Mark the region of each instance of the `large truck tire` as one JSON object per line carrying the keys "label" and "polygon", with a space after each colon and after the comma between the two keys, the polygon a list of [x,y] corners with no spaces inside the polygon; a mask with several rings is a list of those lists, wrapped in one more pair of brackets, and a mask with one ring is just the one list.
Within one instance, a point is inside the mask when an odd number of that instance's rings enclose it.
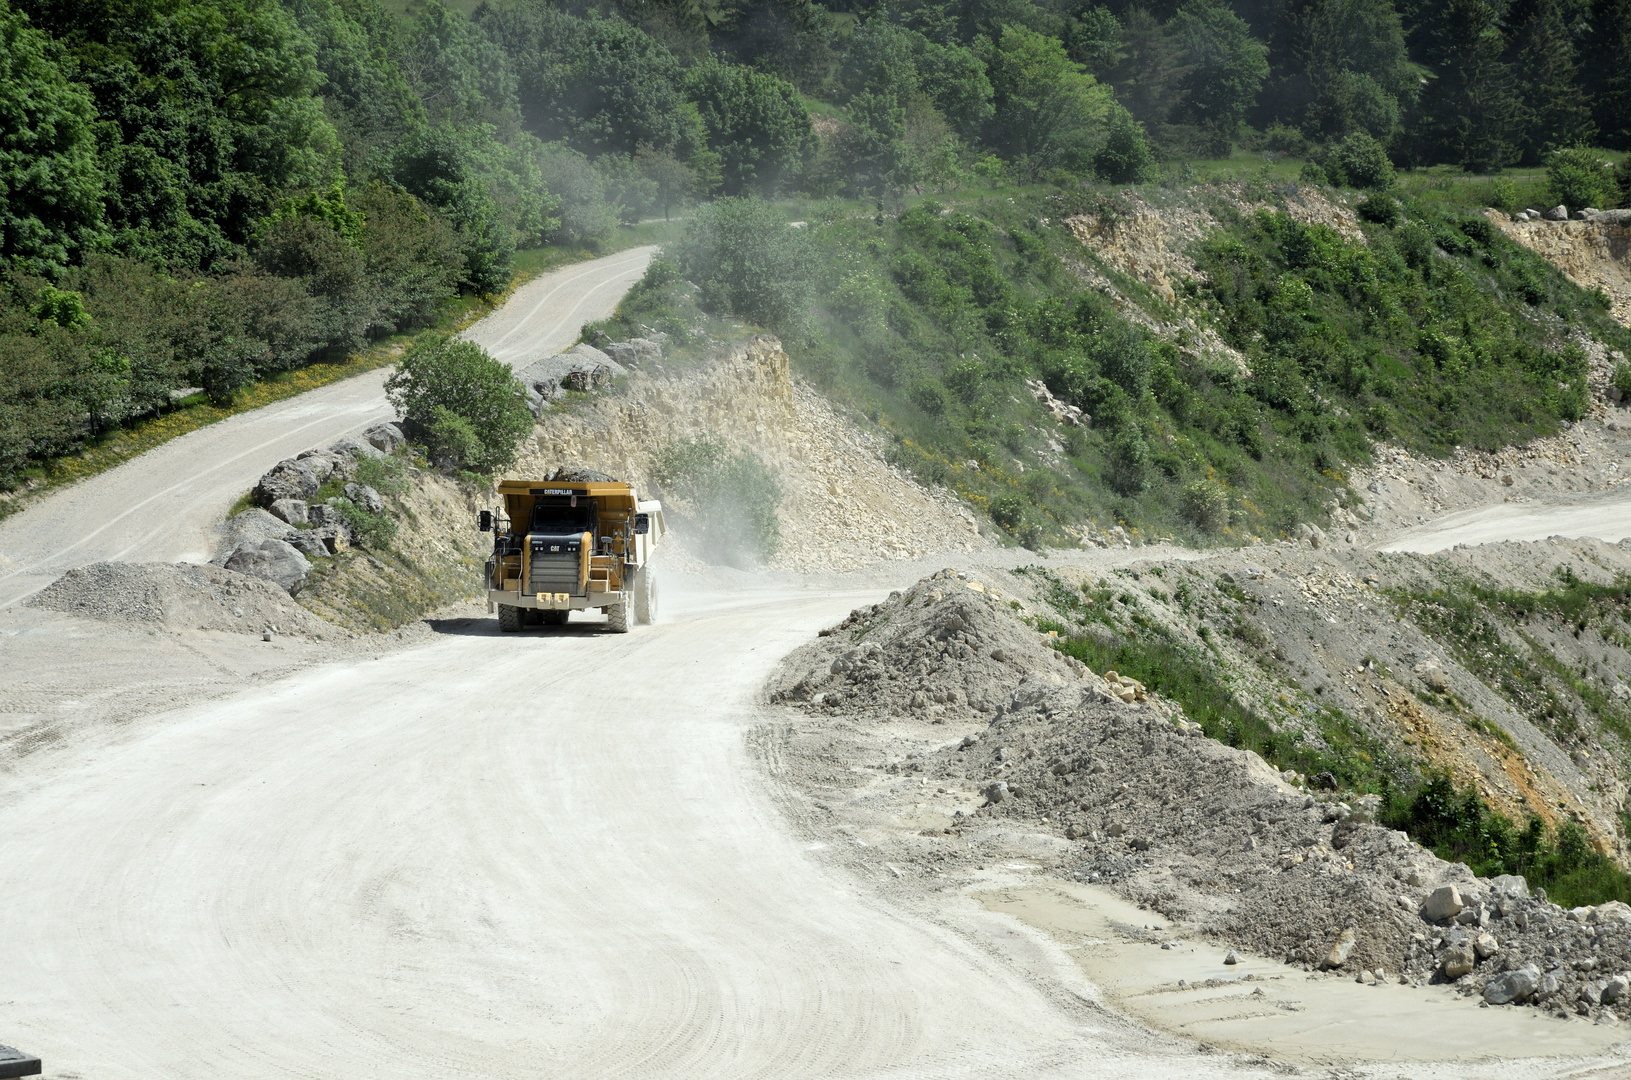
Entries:
{"label": "large truck tire", "polygon": [[541,623],[546,626],[563,626],[567,624],[569,614],[569,610],[559,609],[557,610],[543,610],[539,612]]}
{"label": "large truck tire", "polygon": [[657,615],[657,585],[655,572],[647,566],[637,571],[634,581],[634,613],[638,624],[647,625],[654,623]]}
{"label": "large truck tire", "polygon": [[607,607],[608,625],[609,630],[614,633],[629,633],[629,605],[625,602],[620,602]]}
{"label": "large truck tire", "polygon": [[497,610],[499,627],[502,632],[519,632],[522,627],[522,610],[515,606],[499,604]]}

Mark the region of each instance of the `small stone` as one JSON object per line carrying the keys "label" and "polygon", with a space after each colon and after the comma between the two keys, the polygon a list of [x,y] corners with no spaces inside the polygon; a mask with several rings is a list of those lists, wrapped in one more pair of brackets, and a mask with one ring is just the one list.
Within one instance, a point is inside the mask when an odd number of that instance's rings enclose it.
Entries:
{"label": "small stone", "polygon": [[1334,969],[1342,966],[1351,955],[1356,946],[1356,930],[1352,926],[1344,930],[1321,963],[1321,967],[1328,969]]}
{"label": "small stone", "polygon": [[1494,937],[1487,933],[1481,933],[1473,941],[1473,950],[1479,960],[1485,960],[1499,952],[1500,946]]}
{"label": "small stone", "polygon": [[1120,822],[1113,822],[1107,829],[1108,834],[1113,837],[1119,837],[1123,835],[1125,831],[1124,825]]}
{"label": "small stone", "polygon": [[1239,959],[1235,950],[1229,950],[1223,960],[1223,964],[1232,966],[1240,963]]}
{"label": "small stone", "polygon": [[995,781],[983,788],[981,792],[990,804],[1000,803],[1010,795],[1009,785],[1004,781]]}
{"label": "small stone", "polygon": [[1475,968],[1475,958],[1471,949],[1464,945],[1456,945],[1446,950],[1442,964],[1442,969],[1446,978],[1454,981],[1468,974]]}
{"label": "small stone", "polygon": [[1538,968],[1531,964],[1492,979],[1483,991],[1484,1000],[1494,1005],[1507,1004],[1524,1000],[1531,996],[1539,986],[1541,978]]}
{"label": "small stone", "polygon": [[263,641],[268,642],[273,641],[273,633],[269,630],[263,631]]}

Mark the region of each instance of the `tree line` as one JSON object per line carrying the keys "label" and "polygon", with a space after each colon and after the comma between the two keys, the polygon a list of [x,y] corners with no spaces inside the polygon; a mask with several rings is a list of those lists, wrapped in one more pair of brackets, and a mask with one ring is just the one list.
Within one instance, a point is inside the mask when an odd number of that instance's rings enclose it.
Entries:
{"label": "tree line", "polygon": [[616,227],[704,198],[789,192],[889,200],[903,193],[1020,182],[1137,181],[1236,145],[1310,156],[1310,178],[1355,182],[1398,165],[1452,163],[1471,169],[1547,161],[1557,150],[1587,144],[1631,149],[1631,0],[1194,0],[1107,4],[1072,0],[564,0],[487,0],[467,15],[430,0],[393,13],[374,0],[0,0],[0,485],[105,429],[164,409],[176,389],[198,385],[223,402],[250,382],[432,319],[451,295],[502,290],[519,247],[602,244]]}

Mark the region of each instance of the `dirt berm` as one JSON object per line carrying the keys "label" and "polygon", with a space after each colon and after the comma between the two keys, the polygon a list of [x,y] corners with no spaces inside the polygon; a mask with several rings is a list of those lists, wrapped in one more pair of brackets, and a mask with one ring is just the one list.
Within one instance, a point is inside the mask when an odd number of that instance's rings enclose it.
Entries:
{"label": "dirt berm", "polygon": [[1388,981],[1449,982],[1496,1003],[1520,1001],[1589,1014],[1627,1015],[1631,992],[1631,908],[1617,904],[1565,913],[1514,877],[1482,880],[1365,818],[1375,808],[1342,804],[1298,791],[1257,755],[1208,740],[1175,707],[1112,672],[1094,673],[1051,649],[1048,637],[1018,621],[1013,602],[987,584],[947,570],[852,616],[791,655],[767,687],[768,699],[804,714],[776,737],[778,770],[839,836],[857,838],[930,890],[955,888],[975,869],[1004,858],[1038,858],[1066,880],[1107,885],[1172,920],[1171,937],[1201,936],[1311,969]]}

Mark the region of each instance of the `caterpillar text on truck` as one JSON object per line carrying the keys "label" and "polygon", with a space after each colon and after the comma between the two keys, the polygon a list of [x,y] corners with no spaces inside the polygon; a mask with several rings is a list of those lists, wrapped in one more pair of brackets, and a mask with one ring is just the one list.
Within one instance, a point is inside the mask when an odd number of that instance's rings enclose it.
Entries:
{"label": "caterpillar text on truck", "polygon": [[527,625],[564,626],[572,610],[598,609],[605,612],[611,632],[628,632],[631,619],[647,625],[656,619],[657,586],[649,560],[653,549],[666,530],[660,501],[639,499],[632,484],[619,481],[574,482],[503,480],[497,489],[504,508],[480,513],[479,527],[495,534],[493,553],[487,564],[488,610],[496,609],[501,630],[512,633]]}

